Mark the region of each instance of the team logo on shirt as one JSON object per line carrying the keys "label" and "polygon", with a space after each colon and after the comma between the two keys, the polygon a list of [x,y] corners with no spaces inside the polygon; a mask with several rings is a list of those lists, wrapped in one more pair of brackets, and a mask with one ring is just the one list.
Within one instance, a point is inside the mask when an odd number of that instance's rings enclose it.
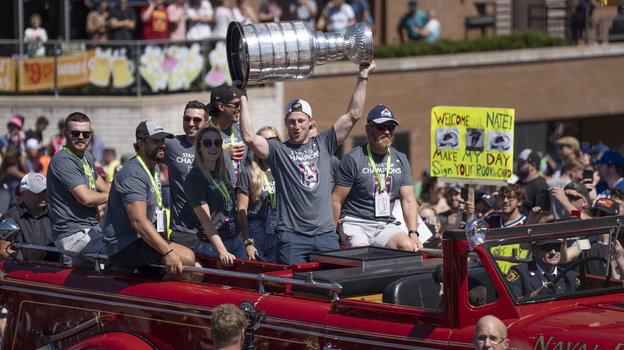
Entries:
{"label": "team logo on shirt", "polygon": [[301,172],[301,181],[302,185],[310,189],[314,188],[318,185],[319,179],[319,172],[315,161],[307,161],[305,162],[301,162],[297,164],[298,167]]}
{"label": "team logo on shirt", "polygon": [[[392,177],[389,176],[389,177],[385,179],[385,183],[384,185],[383,192],[390,193],[391,193],[392,183]],[[373,193],[382,192],[380,191],[379,190],[379,182],[376,176],[373,175],[373,185],[374,183]]]}

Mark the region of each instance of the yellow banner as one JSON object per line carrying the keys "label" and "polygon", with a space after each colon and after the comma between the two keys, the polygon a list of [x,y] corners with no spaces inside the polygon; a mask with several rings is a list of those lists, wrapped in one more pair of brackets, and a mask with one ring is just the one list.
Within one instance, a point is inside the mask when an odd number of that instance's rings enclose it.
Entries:
{"label": "yellow banner", "polygon": [[0,58],[0,91],[4,91],[15,92],[15,71],[14,60],[11,58]]}
{"label": "yellow banner", "polygon": [[44,58],[22,59],[19,60],[19,90],[22,92],[29,92],[50,90],[54,88],[54,57],[46,57]]}
{"label": "yellow banner", "polygon": [[66,55],[59,56],[57,63],[57,70],[58,86],[61,88],[79,86],[88,84],[89,71],[88,66],[89,58],[94,55],[95,50],[91,50],[89,51]]}
{"label": "yellow banner", "polygon": [[511,178],[513,170],[513,142],[515,114],[515,109],[496,108],[453,107],[439,106],[433,108],[431,114],[431,176],[463,179],[470,180],[501,180],[505,181]]}

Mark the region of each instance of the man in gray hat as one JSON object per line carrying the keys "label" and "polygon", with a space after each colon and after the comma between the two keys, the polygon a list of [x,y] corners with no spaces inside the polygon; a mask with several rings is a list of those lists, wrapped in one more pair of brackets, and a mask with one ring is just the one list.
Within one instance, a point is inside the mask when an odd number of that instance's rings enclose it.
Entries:
{"label": "man in gray hat", "polygon": [[163,237],[167,231],[165,213],[162,202],[160,178],[157,163],[165,158],[165,138],[174,138],[173,134],[165,132],[158,122],[150,120],[140,122],[136,130],[136,141],[134,145],[137,155],[125,164],[115,177],[111,189],[104,225],[104,231],[106,250],[111,266],[123,268],[133,268],[163,263],[170,274],[178,275],[182,273],[183,266],[195,266],[195,254],[188,248],[180,244],[167,242]]}

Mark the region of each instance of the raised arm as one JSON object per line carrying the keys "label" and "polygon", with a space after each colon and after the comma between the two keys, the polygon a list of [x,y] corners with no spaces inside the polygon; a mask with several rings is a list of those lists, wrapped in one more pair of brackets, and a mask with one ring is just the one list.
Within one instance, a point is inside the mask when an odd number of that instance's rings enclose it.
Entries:
{"label": "raised arm", "polygon": [[366,89],[368,77],[370,72],[373,71],[376,66],[374,62],[360,64],[356,86],[350,101],[347,112],[340,117],[338,119],[334,125],[334,129],[337,137],[337,143],[340,145],[347,138],[353,127],[361,117],[366,99]]}
{"label": "raised arm", "polygon": [[269,146],[267,140],[263,137],[254,133],[254,129],[248,107],[247,95],[243,95],[240,99],[241,104],[240,117],[240,126],[243,139],[245,143],[254,153],[256,155],[262,159],[268,158],[269,152]]}

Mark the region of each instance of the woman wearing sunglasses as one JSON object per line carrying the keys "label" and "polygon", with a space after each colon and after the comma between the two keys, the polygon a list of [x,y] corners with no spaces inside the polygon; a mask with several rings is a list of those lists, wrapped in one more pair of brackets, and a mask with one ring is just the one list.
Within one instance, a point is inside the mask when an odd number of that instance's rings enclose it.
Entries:
{"label": "woman wearing sunglasses", "polygon": [[[274,262],[276,245],[275,230],[277,222],[276,201],[275,182],[269,166],[266,161],[254,155],[250,166],[244,168],[238,181],[237,190],[238,219],[243,237],[250,237],[244,241],[246,251],[251,261],[259,259],[268,262]],[[280,139],[278,131],[270,126],[263,126],[256,134],[268,139]]]}
{"label": "woman wearing sunglasses", "polygon": [[188,201],[198,222],[195,223],[198,228],[199,242],[195,250],[197,254],[219,257],[223,264],[227,266],[231,265],[234,259],[246,259],[246,255],[236,215],[236,206],[233,187],[224,161],[222,145],[223,141],[218,130],[212,127],[208,127],[201,130],[196,138],[195,151],[195,158],[192,169],[187,176],[184,183],[184,190]]}

